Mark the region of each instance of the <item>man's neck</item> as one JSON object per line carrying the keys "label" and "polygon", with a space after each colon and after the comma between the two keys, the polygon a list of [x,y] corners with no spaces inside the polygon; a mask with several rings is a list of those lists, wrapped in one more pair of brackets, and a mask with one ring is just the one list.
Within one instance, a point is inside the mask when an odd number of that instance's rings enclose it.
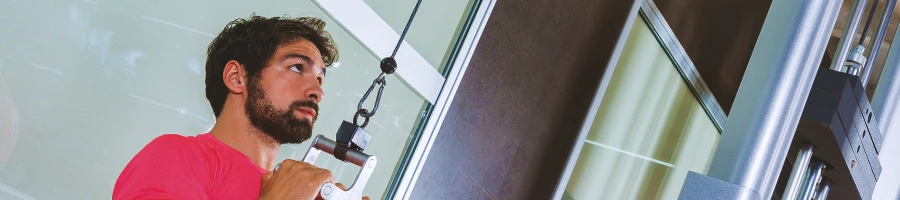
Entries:
{"label": "man's neck", "polygon": [[279,146],[278,142],[269,136],[252,126],[243,113],[228,113],[224,110],[217,119],[215,125],[209,133],[217,139],[240,152],[251,159],[256,165],[268,171],[273,170]]}

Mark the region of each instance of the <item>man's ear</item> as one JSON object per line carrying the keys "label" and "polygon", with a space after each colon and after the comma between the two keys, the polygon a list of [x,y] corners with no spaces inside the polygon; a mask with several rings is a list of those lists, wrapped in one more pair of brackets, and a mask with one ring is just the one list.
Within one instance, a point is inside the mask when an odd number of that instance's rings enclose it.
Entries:
{"label": "man's ear", "polygon": [[225,86],[229,89],[230,93],[235,93],[239,94],[244,93],[247,89],[247,79],[246,72],[243,65],[234,60],[231,60],[225,65],[223,73],[223,78]]}

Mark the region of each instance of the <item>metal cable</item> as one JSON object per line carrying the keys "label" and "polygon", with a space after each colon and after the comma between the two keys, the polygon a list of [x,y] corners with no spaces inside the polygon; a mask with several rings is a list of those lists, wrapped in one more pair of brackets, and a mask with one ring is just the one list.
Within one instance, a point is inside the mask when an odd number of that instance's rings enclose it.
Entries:
{"label": "metal cable", "polygon": [[423,0],[418,0],[405,27],[394,50],[393,51],[392,55],[389,57],[395,57],[397,52],[399,49],[407,33],[420,5],[422,1]]}
{"label": "metal cable", "polygon": [[878,0],[874,0],[865,24],[863,31],[861,35],[858,43],[859,45],[863,45],[864,41],[870,25],[873,19],[878,2]]}
{"label": "metal cable", "polygon": [[[365,127],[368,122],[370,117],[374,116],[379,106],[383,91],[386,84],[385,76],[392,73],[396,68],[396,61],[393,59],[401,46],[419,8],[423,0],[418,0],[396,45],[390,57],[383,59],[381,65],[382,73],[375,79],[361,99],[358,105],[358,110],[354,116],[354,124],[361,127]],[[380,85],[375,100],[374,105],[371,111],[362,107],[376,85]],[[362,125],[359,124],[357,118],[362,117],[365,119]],[[386,63],[390,67],[385,68]]]}

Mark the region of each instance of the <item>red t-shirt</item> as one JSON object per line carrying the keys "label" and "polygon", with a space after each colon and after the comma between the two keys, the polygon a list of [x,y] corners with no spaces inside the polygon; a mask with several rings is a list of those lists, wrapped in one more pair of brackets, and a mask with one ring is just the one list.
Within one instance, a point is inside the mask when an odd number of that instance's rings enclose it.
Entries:
{"label": "red t-shirt", "polygon": [[261,177],[266,171],[255,164],[247,156],[225,144],[207,133],[194,136],[185,136],[170,134],[159,136],[144,147],[127,165],[118,178],[113,191],[113,199],[117,200],[124,199],[256,199],[259,195]]}

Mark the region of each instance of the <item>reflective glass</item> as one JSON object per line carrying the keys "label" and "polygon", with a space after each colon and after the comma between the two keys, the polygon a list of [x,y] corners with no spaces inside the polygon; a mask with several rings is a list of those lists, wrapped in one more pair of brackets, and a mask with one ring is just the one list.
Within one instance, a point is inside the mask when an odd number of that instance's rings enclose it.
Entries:
{"label": "reflective glass", "polygon": [[596,115],[591,121],[591,128],[578,158],[564,195],[564,199],[676,199],[688,171],[705,173],[719,136],[719,132],[674,65],[646,23],[639,18],[635,21]]}

